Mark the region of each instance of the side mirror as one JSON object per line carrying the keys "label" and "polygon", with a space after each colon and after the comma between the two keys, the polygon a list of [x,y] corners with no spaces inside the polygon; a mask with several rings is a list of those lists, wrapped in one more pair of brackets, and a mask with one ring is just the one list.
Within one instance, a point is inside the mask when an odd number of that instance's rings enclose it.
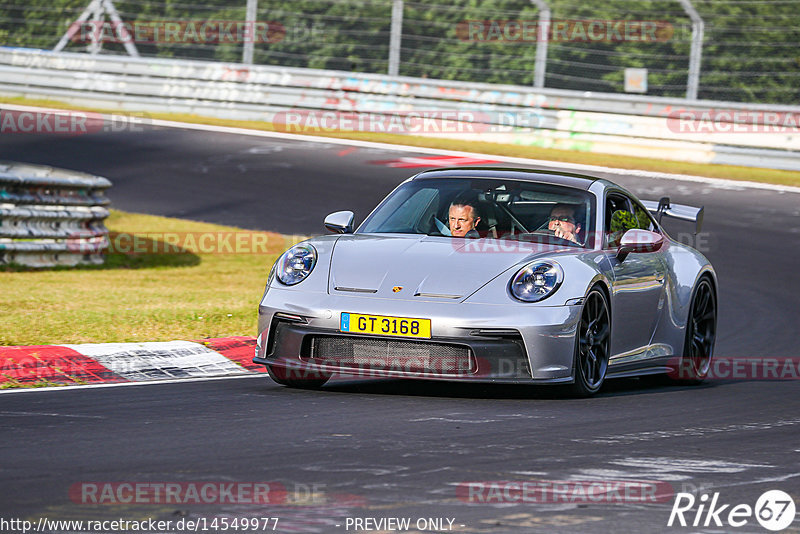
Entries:
{"label": "side mirror", "polygon": [[658,251],[663,245],[664,239],[661,234],[641,229],[630,229],[622,236],[618,250],[617,257],[622,262],[629,253],[648,253]]}
{"label": "side mirror", "polygon": [[324,223],[325,228],[331,232],[345,234],[353,232],[354,213],[351,211],[339,211],[330,214],[325,218]]}

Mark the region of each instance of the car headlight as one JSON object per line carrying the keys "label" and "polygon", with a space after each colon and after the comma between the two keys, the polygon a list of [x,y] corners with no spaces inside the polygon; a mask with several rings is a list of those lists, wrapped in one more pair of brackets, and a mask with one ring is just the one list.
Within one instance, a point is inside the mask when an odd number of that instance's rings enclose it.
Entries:
{"label": "car headlight", "polygon": [[549,261],[538,261],[527,265],[518,271],[510,283],[510,290],[513,296],[519,300],[526,302],[537,302],[547,298],[556,291],[563,281],[564,277],[563,271],[559,264]]}
{"label": "car headlight", "polygon": [[316,264],[317,256],[316,249],[311,245],[306,243],[302,243],[292,247],[281,256],[276,265],[276,275],[279,281],[286,285],[294,285],[304,280],[311,272]]}

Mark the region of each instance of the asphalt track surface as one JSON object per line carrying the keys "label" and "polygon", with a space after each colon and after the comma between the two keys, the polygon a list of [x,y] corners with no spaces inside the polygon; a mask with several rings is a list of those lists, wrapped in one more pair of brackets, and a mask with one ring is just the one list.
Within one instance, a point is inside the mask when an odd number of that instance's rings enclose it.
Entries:
{"label": "asphalt track surface", "polygon": [[[185,383],[0,394],[0,517],[31,519],[164,519],[230,517],[280,517],[277,532],[347,532],[347,518],[452,518],[458,532],[728,532],[734,528],[713,526],[667,527],[674,492],[719,495],[719,504],[753,504],[765,490],[780,489],[792,495],[800,507],[800,381],[712,381],[699,387],[648,386],[636,380],[614,381],[595,399],[561,399],[557,390],[398,381],[336,382],[316,392],[286,389],[262,377]],[[298,234],[320,234],[323,216],[338,209],[352,209],[360,220],[395,185],[416,171],[370,163],[414,154],[319,143],[156,128],[143,131],[61,138],[27,135],[0,137],[0,158],[59,166],[108,176],[115,184],[109,195],[116,208]],[[714,264],[720,281],[720,312],[716,354],[721,357],[789,357],[797,359],[800,240],[800,194],[675,181],[614,176],[615,180],[646,199],[668,194],[676,202],[706,205],[706,230],[694,242]],[[266,505],[236,503],[88,505],[69,500],[70,486],[84,482],[275,482],[289,490],[289,500]],[[459,484],[475,481],[543,481],[660,481],[670,486],[659,502],[515,502],[515,494],[501,503],[460,498]],[[766,532],[753,517],[738,532]],[[684,241],[691,239],[689,228],[677,226],[670,232]],[[691,524],[698,506],[685,516]]]}

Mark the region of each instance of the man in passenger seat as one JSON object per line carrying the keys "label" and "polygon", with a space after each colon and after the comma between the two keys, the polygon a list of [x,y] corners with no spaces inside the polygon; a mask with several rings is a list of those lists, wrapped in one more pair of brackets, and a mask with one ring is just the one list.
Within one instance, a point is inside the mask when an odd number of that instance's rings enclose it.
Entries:
{"label": "man in passenger seat", "polygon": [[581,224],[576,221],[574,207],[568,204],[556,204],[551,211],[548,225],[548,229],[554,232],[554,236],[571,241],[577,244],[581,244],[578,238],[581,228]]}

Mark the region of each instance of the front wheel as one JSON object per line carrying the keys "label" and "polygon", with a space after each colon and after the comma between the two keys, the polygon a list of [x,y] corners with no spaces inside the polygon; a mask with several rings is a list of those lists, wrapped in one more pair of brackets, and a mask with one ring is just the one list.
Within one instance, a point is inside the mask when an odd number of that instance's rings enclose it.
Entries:
{"label": "front wheel", "polygon": [[304,389],[317,389],[324,385],[329,379],[331,375],[327,373],[297,369],[288,369],[284,367],[280,367],[267,365],[267,370],[271,379],[277,383],[288,387]]}
{"label": "front wheel", "polygon": [[608,366],[610,339],[610,318],[609,307],[604,293],[597,289],[592,289],[585,299],[576,337],[575,372],[575,380],[571,387],[571,392],[576,396],[584,397],[592,395],[599,391],[604,382]]}

